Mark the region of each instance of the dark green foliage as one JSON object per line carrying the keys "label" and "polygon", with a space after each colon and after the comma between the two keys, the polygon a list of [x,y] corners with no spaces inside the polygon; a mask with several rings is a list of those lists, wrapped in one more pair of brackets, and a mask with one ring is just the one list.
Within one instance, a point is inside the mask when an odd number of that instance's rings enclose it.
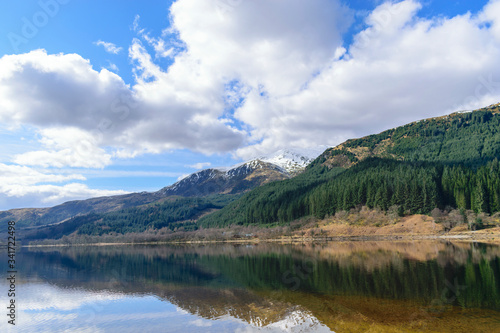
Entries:
{"label": "dark green foliage", "polygon": [[99,220],[100,216],[97,214],[92,213],[82,216],[78,216],[71,219],[69,221],[48,227],[42,228],[32,231],[28,231],[22,238],[26,240],[47,239],[58,239],[64,236],[72,233],[79,228],[88,224],[92,224]]}
{"label": "dark green foliage", "polygon": [[[500,264],[498,260],[487,261],[483,258],[479,264],[472,263],[470,258],[464,266],[458,267],[449,266],[443,267],[435,260],[420,262],[405,259],[399,269],[389,266],[382,266],[371,271],[350,263],[346,264],[327,260],[306,260],[275,254],[269,254],[260,256],[248,257],[242,257],[237,260],[222,256],[202,258],[223,272],[225,276],[230,276],[241,284],[257,290],[285,290],[291,288],[297,288],[302,291],[334,295],[355,295],[395,299],[425,299],[429,302],[446,299],[451,303],[467,308],[472,307],[498,308],[500,304],[498,297],[500,291],[499,286],[495,279],[500,269]],[[464,288],[457,292],[452,288],[457,286]]]}
{"label": "dark green foliage", "polygon": [[372,149],[384,140],[390,139],[393,145],[387,146],[385,153],[401,157],[407,161],[424,161],[441,162],[449,164],[459,163],[474,166],[479,166],[490,160],[500,156],[500,114],[498,114],[498,106],[467,113],[460,113],[438,118],[434,118],[412,123],[374,135],[369,136],[359,139],[349,140],[343,144],[345,148],[367,147]]}
{"label": "dark green foliage", "polygon": [[96,235],[100,235],[111,232],[114,232],[123,234],[133,232],[141,232],[151,229],[155,229],[168,228],[173,231],[181,228],[186,231],[198,228],[192,220],[196,218],[205,211],[212,209],[219,209],[237,197],[233,195],[214,195],[216,196],[201,198],[186,198],[180,197],[173,200],[166,201],[160,204],[156,203],[145,207],[136,207],[116,212],[108,213],[102,215],[99,221],[92,223],[88,223],[78,228],[78,234]]}
{"label": "dark green foliage", "polygon": [[327,215],[332,215],[341,210],[348,210],[360,205],[365,205],[371,208],[379,208],[386,211],[392,206],[397,205],[402,211],[410,213],[426,213],[436,207],[442,206],[442,196],[439,184],[442,168],[432,164],[402,162],[393,160],[375,159],[368,159],[308,193],[307,209],[309,213],[319,218],[323,218]]}
{"label": "dark green foliage", "polygon": [[46,227],[36,231],[32,231],[27,233],[24,238],[29,240],[49,238],[53,239],[57,239],[75,232],[86,235],[101,235],[114,232],[115,233],[124,234],[134,232],[143,232],[149,229],[155,229],[168,228],[173,231],[176,230],[196,230],[197,227],[193,220],[203,213],[213,209],[219,209],[223,207],[233,200],[237,199],[240,195],[215,195],[202,198],[189,198],[177,197],[163,202],[121,210],[114,212],[99,214],[89,214],[72,218],[68,221],[55,226]]}
{"label": "dark green foliage", "polygon": [[392,206],[397,206],[400,212],[406,214],[428,214],[433,209],[448,206],[488,213],[500,211],[500,165],[496,159],[477,169],[463,166],[453,166],[424,162],[407,162],[388,159],[370,158],[343,172],[338,171],[327,173],[328,177],[314,178],[309,172],[292,180],[274,183],[251,192],[222,210],[200,220],[199,224],[203,226],[226,226],[232,224],[248,225],[253,224],[261,225],[287,222],[310,215],[320,218],[359,206],[366,206],[386,211]]}
{"label": "dark green foliage", "polygon": [[472,170],[461,166],[446,167],[444,171],[442,179],[443,195],[449,205],[455,207],[462,209],[471,209],[477,212],[493,213],[500,210],[500,166],[498,160],[496,159],[483,166],[476,170]]}
{"label": "dark green foliage", "polygon": [[215,227],[226,226],[234,224],[241,225],[251,224],[266,225],[275,222],[287,222],[309,214],[309,210],[304,210],[307,205],[307,193],[323,183],[334,177],[345,169],[339,168],[329,169],[321,165],[317,165],[309,168],[307,172],[299,175],[292,179],[270,183],[255,189],[244,195],[238,200],[230,204],[221,211],[213,213],[199,220],[198,225],[205,227]]}

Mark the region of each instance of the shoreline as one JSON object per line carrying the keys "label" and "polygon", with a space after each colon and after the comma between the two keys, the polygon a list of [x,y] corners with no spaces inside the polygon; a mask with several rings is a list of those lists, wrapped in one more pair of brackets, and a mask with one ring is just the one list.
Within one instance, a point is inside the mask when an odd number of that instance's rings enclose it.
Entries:
{"label": "shoreline", "polygon": [[[427,240],[446,241],[483,242],[500,245],[500,223],[496,220],[494,225],[478,230],[470,230],[465,222],[456,225],[450,229],[446,229],[444,223],[437,222],[435,218],[426,215],[418,214],[392,219],[376,210],[359,212],[338,217],[331,217],[320,220],[311,219],[272,228],[241,226],[217,229],[213,228],[189,232],[172,233],[163,235],[151,233],[112,236],[104,238],[96,237],[82,238],[73,236],[66,239],[52,239],[25,245],[20,238],[20,247],[30,248],[43,247],[92,246],[156,245],[182,245],[225,244],[256,244],[261,243],[288,244],[363,241],[414,241]],[[7,247],[2,242],[1,247]]]}
{"label": "shoreline", "polygon": [[91,246],[119,246],[142,245],[196,245],[219,244],[248,244],[271,243],[293,244],[308,243],[343,242],[384,241],[410,241],[431,240],[442,241],[483,242],[500,244],[500,228],[495,228],[494,233],[488,233],[477,231],[472,231],[464,233],[430,234],[403,234],[381,235],[366,234],[364,235],[345,235],[314,237],[284,236],[277,238],[262,239],[258,238],[238,239],[212,240],[184,240],[166,241],[144,242],[114,242],[82,243],[52,244],[36,244],[22,245],[23,248],[52,247]]}

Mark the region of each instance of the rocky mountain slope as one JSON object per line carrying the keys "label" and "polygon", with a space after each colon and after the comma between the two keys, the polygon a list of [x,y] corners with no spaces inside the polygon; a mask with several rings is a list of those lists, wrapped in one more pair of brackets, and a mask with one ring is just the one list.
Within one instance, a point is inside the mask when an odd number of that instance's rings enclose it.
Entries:
{"label": "rocky mountain slope", "polygon": [[205,169],[187,176],[174,184],[161,189],[158,193],[162,196],[169,196],[176,195],[190,197],[201,197],[213,194],[237,194],[270,182],[289,178],[290,174],[284,169],[277,165],[259,160],[253,160],[228,169],[218,168]]}

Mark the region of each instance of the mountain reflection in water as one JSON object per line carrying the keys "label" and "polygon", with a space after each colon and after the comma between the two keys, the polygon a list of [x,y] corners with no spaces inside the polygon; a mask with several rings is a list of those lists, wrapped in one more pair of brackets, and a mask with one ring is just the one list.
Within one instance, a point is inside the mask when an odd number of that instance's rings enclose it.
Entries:
{"label": "mountain reflection in water", "polygon": [[[500,326],[500,246],[486,244],[422,241],[418,242],[336,242],[321,244],[283,245],[263,244],[249,245],[151,246],[102,246],[23,249],[17,256],[18,284],[18,325],[15,332],[48,331],[136,332],[251,332],[255,331],[276,332],[389,332],[412,331],[495,332]],[[4,319],[0,324],[0,330],[9,329]],[[3,281],[0,286],[5,291],[7,286]],[[9,301],[2,297],[2,305]]]}

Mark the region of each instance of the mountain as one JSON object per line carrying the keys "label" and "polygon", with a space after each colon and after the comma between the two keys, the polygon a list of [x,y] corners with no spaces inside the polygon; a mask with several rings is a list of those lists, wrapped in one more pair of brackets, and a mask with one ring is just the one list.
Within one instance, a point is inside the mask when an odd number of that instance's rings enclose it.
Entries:
{"label": "mountain", "polygon": [[271,163],[280,167],[290,174],[292,175],[296,175],[305,170],[306,167],[315,159],[329,147],[327,146],[321,146],[314,149],[296,149],[292,150],[288,149],[283,149],[276,152],[276,153],[260,157],[259,156],[259,160],[266,162]]}
{"label": "mountain", "polygon": [[214,168],[202,170],[192,174],[184,178],[172,185],[161,189],[158,193],[164,196],[170,196],[175,195],[189,197],[201,197],[214,194],[237,194],[273,181],[286,179],[290,177],[288,171],[277,165],[257,159],[226,169],[222,168]]}
{"label": "mountain", "polygon": [[358,139],[349,140],[333,148],[328,149],[310,164],[303,173],[291,179],[262,186],[244,195],[221,210],[200,219],[197,224],[203,227],[226,226],[232,224],[248,225],[253,224],[264,225],[289,222],[310,215],[320,218],[358,207],[378,208],[384,211],[392,210],[401,215],[422,213],[426,214],[435,208],[449,207],[489,214],[500,212],[500,166],[497,159],[500,155],[500,103],[470,112],[460,112],[441,117],[427,119]]}
{"label": "mountain", "polygon": [[322,153],[327,148],[325,147],[314,149],[306,149],[298,150],[284,149],[272,154],[268,155],[227,168],[212,168],[199,171],[192,174],[171,185],[164,188],[158,192],[163,196],[178,195],[188,197],[197,197],[215,194],[232,194],[241,193],[270,182],[287,179],[304,171],[307,165]]}
{"label": "mountain", "polygon": [[[149,192],[133,193],[124,195],[94,198],[67,202],[50,208],[36,208],[16,209],[0,212],[0,225],[3,226],[5,221],[16,220],[20,228],[36,228],[47,225],[54,225],[66,221],[71,218],[91,213],[100,214],[121,211],[155,203],[162,204],[167,198],[175,196],[186,197],[203,197],[221,194],[230,195],[232,199],[237,195],[267,183],[290,178],[292,174],[300,172],[311,159],[311,154],[320,154],[316,152],[305,151],[305,156],[288,150],[269,155],[280,164],[257,159],[249,161],[227,168],[214,168],[198,171],[169,186],[163,188],[156,192]],[[218,199],[213,203],[210,199],[199,206],[208,209],[217,209],[229,201]],[[183,217],[193,217],[199,212],[192,209],[193,215],[182,214]],[[169,201],[169,212],[173,204]],[[176,209],[181,201],[177,200]],[[183,202],[191,204],[191,200]]]}
{"label": "mountain", "polygon": [[472,166],[479,166],[490,160],[500,156],[500,103],[476,110],[465,112],[458,112],[445,116],[421,120],[396,128],[385,131],[379,134],[370,135],[359,139],[351,139],[333,148],[327,150],[317,158],[314,162],[332,167],[337,166],[347,168],[369,157],[389,158],[405,161],[421,161],[438,162],[450,164],[466,164]]}

